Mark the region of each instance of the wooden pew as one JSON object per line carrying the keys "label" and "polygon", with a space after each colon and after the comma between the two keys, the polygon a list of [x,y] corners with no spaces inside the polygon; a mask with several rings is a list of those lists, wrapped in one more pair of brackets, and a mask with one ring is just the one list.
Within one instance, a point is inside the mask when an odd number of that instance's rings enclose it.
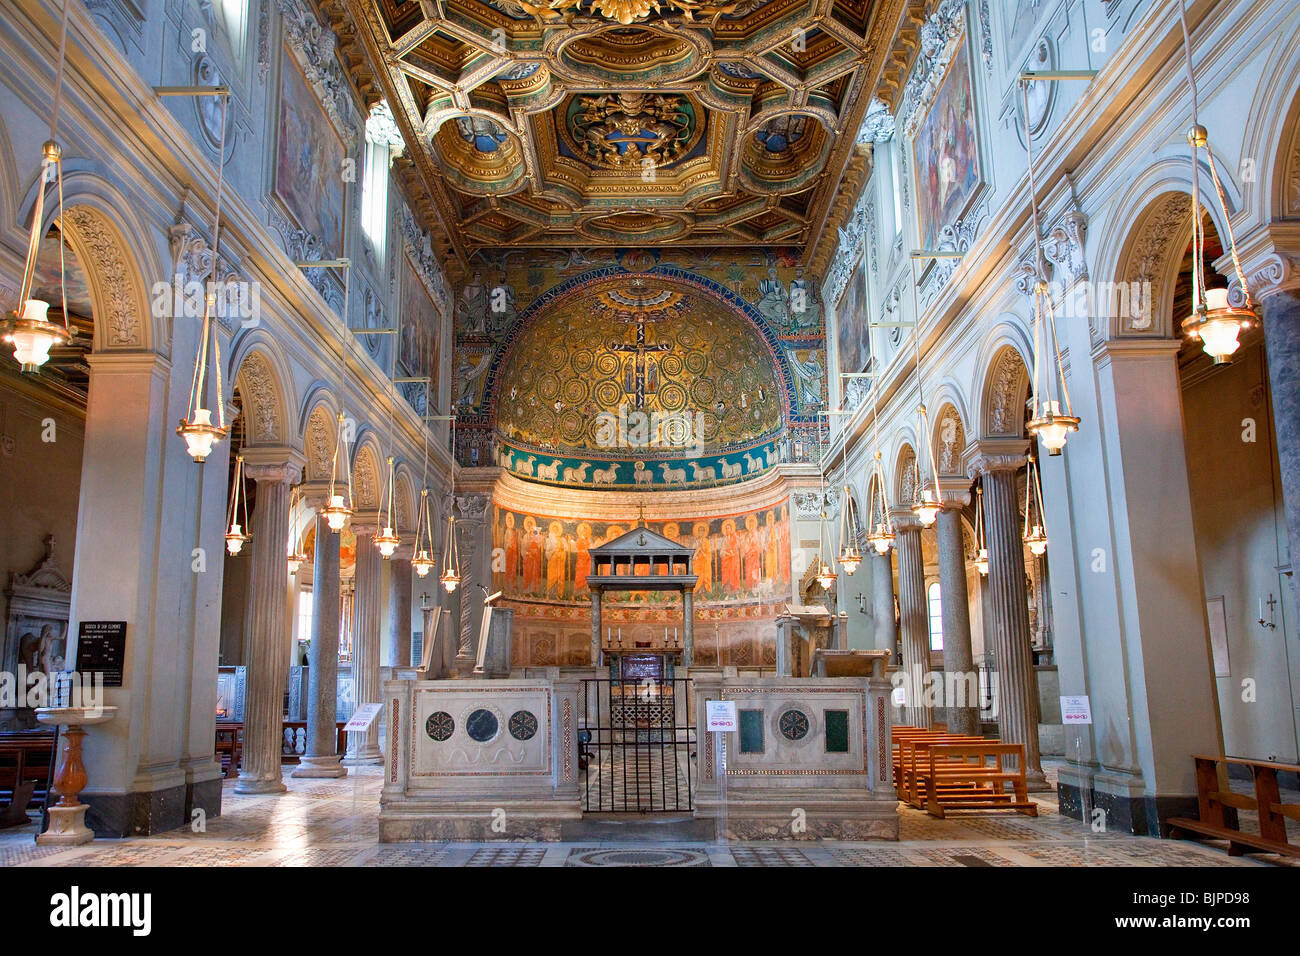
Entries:
{"label": "wooden pew", "polygon": [[917,810],[925,807],[925,799],[919,776],[929,764],[929,754],[937,747],[948,745],[970,744],[975,745],[985,743],[984,738],[965,735],[933,734],[922,737],[905,738],[900,743],[899,763],[901,768],[901,785],[898,796]]}
{"label": "wooden pew", "polygon": [[[17,821],[19,813],[30,808],[39,808],[44,805],[50,784],[50,771],[56,733],[52,730],[0,732],[0,798],[6,805],[14,800],[15,793],[30,793],[30,797],[23,801],[23,806],[15,809],[13,819]],[[24,784],[34,785],[27,788]]]}
{"label": "wooden pew", "polygon": [[[927,762],[916,774],[919,790],[926,810],[933,816],[942,818],[951,810],[1008,809],[1036,817],[1039,809],[1028,797],[1025,773],[1024,745],[983,741],[956,743],[936,743],[927,748]],[[1017,766],[1013,769],[1006,768],[1006,757],[1017,757]],[[1012,788],[1010,793],[1003,788],[1009,784]]]}
{"label": "wooden pew", "polygon": [[[1300,821],[1300,804],[1282,802],[1277,777],[1278,770],[1300,773],[1300,766],[1238,758],[1195,755],[1198,804],[1198,819],[1179,817],[1165,820],[1171,838],[1194,834],[1227,841],[1229,856],[1238,856],[1248,852],[1267,852],[1300,858],[1300,846],[1289,843],[1285,823],[1287,818]],[[1220,790],[1218,765],[1221,759],[1227,764],[1248,767],[1252,773],[1255,796]],[[1230,816],[1224,812],[1226,808],[1255,811],[1259,817],[1260,833],[1245,832],[1229,824]]]}

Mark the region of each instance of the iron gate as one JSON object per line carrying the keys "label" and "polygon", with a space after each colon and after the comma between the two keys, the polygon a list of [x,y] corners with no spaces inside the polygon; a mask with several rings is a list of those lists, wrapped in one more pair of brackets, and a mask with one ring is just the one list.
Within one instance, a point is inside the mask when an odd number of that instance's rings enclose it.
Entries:
{"label": "iron gate", "polygon": [[683,812],[693,810],[694,765],[697,738],[690,678],[659,679],[643,678],[639,679],[583,679],[579,699],[579,764],[582,774],[584,812]]}

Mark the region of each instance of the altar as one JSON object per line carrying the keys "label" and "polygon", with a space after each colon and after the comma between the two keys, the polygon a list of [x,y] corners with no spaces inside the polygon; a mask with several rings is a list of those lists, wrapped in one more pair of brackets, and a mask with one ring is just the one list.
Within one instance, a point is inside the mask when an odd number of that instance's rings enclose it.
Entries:
{"label": "altar", "polygon": [[[602,667],[611,661],[630,657],[644,668],[646,655],[636,653],[642,650],[656,650],[662,664],[671,656],[674,662],[686,668],[692,665],[693,643],[694,589],[698,579],[692,568],[695,551],[640,525],[612,541],[590,549],[591,569],[586,580],[591,596],[591,666]],[[671,634],[665,626],[663,645],[656,649],[653,641],[631,641],[626,646],[621,628],[617,631],[602,624],[603,595],[607,592],[679,591],[682,601],[682,626]],[[611,672],[611,679],[620,679],[619,673]]]}

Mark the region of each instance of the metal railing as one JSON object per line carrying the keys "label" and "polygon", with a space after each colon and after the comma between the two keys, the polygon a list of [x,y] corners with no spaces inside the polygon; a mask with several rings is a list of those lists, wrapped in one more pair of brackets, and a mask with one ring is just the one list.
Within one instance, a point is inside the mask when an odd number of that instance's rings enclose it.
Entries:
{"label": "metal railing", "polygon": [[582,774],[583,808],[585,812],[686,812],[692,810],[695,778],[694,763],[697,739],[690,679],[654,679],[583,679],[579,695],[579,764]]}

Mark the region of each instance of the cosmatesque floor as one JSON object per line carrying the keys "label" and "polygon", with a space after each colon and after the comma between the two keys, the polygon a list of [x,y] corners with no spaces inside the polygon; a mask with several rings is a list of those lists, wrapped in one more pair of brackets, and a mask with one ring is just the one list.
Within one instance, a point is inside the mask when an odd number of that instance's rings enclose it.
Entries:
{"label": "cosmatesque floor", "polygon": [[300,780],[285,776],[289,792],[279,796],[235,795],[232,782],[226,782],[221,816],[209,820],[203,833],[187,828],[148,837],[99,841],[77,848],[40,847],[34,843],[35,825],[0,831],[0,866],[821,866],[1260,866],[1277,861],[1274,857],[1233,858],[1214,845],[1094,832],[1084,824],[1056,813],[1054,793],[1036,796],[1041,816],[983,815],[940,820],[906,807],[900,809],[900,842],[658,843],[599,842],[538,844],[508,843],[445,843],[379,845],[377,820],[380,768],[374,767],[342,780]]}

